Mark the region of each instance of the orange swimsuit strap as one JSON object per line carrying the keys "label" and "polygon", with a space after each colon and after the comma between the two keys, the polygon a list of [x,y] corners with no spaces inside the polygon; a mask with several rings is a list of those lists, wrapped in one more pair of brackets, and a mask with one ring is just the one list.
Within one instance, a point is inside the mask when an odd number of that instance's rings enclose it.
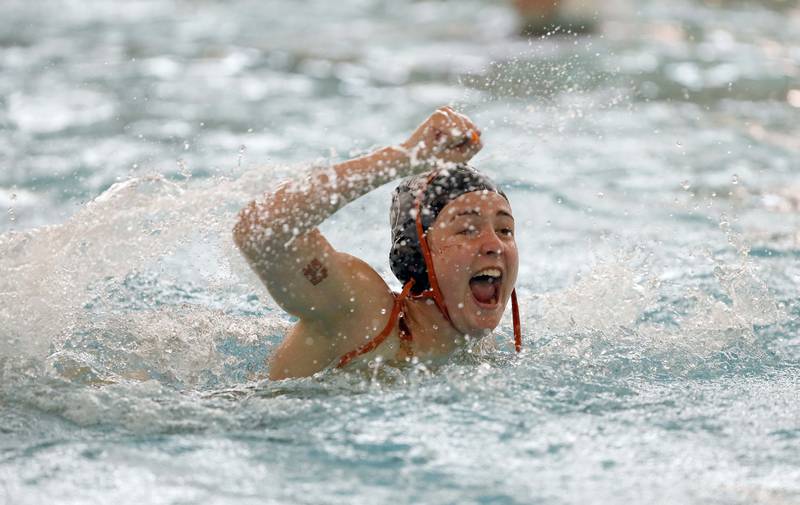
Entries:
{"label": "orange swimsuit strap", "polygon": [[[400,294],[396,296],[390,316],[389,320],[383,330],[376,336],[361,346],[354,350],[349,352],[341,357],[336,367],[341,368],[348,364],[357,357],[370,352],[377,348],[392,332],[402,309],[403,301],[407,298],[414,283],[414,279],[410,279],[406,284]],[[402,340],[410,340],[410,334],[405,338]]]}

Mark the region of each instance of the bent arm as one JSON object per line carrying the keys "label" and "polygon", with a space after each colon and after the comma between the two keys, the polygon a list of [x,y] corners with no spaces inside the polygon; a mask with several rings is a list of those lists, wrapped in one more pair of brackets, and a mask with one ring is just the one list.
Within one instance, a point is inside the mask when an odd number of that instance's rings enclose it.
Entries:
{"label": "bent arm", "polygon": [[399,146],[380,149],[366,156],[347,161],[313,173],[301,181],[285,181],[260,201],[251,202],[241,211],[233,232],[235,242],[251,266],[265,284],[271,295],[284,310],[304,320],[323,320],[355,304],[362,308],[365,300],[354,300],[353,292],[368,295],[383,292],[389,297],[388,289],[379,276],[366,274],[363,262],[334,249],[317,228],[323,221],[348,203],[389,181],[421,171],[438,162],[465,162],[481,149],[476,127],[466,118],[446,107],[439,109],[414,132],[407,142]]}
{"label": "bent arm", "polygon": [[248,204],[239,214],[239,219],[234,229],[234,241],[275,300],[284,310],[302,319],[317,319],[341,310],[341,295],[349,295],[361,280],[348,275],[356,259],[335,250],[317,228],[325,219],[350,202],[398,176],[410,173],[409,156],[400,148],[385,148],[363,157],[354,159],[311,174],[302,181],[286,181],[261,201]]}
{"label": "bent arm", "polygon": [[253,201],[240,212],[239,219],[234,229],[234,240],[246,257],[265,251],[278,255],[289,250],[292,241],[312,230],[343,206],[381,185],[409,172],[410,163],[407,151],[398,147],[387,147],[365,156],[335,165],[326,170],[316,171],[301,181],[284,181],[260,202]]}

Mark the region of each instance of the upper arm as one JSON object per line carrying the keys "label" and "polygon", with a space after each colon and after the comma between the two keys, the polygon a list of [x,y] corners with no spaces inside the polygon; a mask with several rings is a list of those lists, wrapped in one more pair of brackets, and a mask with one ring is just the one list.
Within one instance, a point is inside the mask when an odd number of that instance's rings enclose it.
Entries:
{"label": "upper arm", "polygon": [[273,299],[287,312],[305,321],[329,321],[334,323],[362,309],[379,308],[393,303],[391,292],[379,274],[362,260],[335,250],[317,228],[305,234],[298,236],[289,244],[271,244],[267,242],[248,248],[243,247],[237,239],[237,243],[253,269],[264,283]]}

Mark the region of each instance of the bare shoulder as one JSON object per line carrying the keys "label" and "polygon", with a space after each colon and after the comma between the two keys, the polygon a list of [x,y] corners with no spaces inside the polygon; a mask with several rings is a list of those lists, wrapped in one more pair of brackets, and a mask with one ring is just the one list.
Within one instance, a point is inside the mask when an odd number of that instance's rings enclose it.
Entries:
{"label": "bare shoulder", "polygon": [[338,283],[337,293],[341,298],[336,301],[337,311],[329,311],[314,318],[300,319],[270,358],[270,378],[274,380],[290,377],[309,376],[331,365],[344,354],[359,347],[379,333],[389,321],[391,310],[394,304],[394,296],[385,281],[371,266],[359,258],[343,253],[337,253],[339,257],[337,262],[343,269],[328,281]]}

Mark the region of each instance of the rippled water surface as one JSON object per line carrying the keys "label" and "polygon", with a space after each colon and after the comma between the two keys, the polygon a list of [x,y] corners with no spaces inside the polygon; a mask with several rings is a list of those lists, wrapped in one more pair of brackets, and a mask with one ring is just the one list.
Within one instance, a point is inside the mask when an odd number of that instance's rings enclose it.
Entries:
{"label": "rippled water surface", "polygon": [[[791,1],[597,1],[597,32],[527,39],[517,36],[517,19],[508,4],[486,0],[386,1],[6,0],[0,4],[0,409],[0,503],[306,504],[401,503],[597,503],[800,504],[800,178],[800,7]],[[402,140],[433,108],[448,102],[469,114],[484,131],[485,148],[473,162],[506,187],[517,219],[525,352],[515,357],[506,349],[461,354],[445,364],[356,375],[329,372],[310,379],[269,382],[264,360],[291,325],[235,252],[229,234],[237,209],[282,178]],[[335,246],[365,259],[389,280],[387,211],[390,184],[345,208],[322,227]],[[510,320],[496,332],[501,345],[511,338]]]}

